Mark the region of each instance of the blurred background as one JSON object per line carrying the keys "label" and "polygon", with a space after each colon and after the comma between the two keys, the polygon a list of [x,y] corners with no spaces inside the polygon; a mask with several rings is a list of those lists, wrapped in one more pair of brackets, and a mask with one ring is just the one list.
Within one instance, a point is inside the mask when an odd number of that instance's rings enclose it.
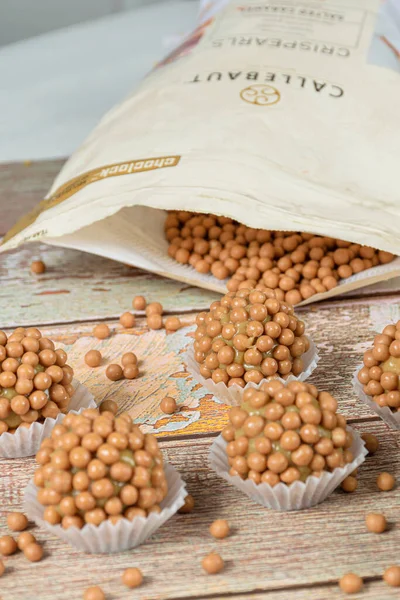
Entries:
{"label": "blurred background", "polygon": [[104,114],[131,91],[162,57],[178,44],[180,40],[194,28],[199,10],[199,0],[0,0],[0,162],[7,162],[61,158],[69,156],[85,138]]}
{"label": "blurred background", "polygon": [[[144,6],[148,7],[152,4],[161,4],[160,0],[70,0],[66,2],[61,0],[1,0],[0,7],[0,46],[12,43],[65,27],[89,21],[117,13],[132,10]],[[167,0],[162,3],[167,4]]]}

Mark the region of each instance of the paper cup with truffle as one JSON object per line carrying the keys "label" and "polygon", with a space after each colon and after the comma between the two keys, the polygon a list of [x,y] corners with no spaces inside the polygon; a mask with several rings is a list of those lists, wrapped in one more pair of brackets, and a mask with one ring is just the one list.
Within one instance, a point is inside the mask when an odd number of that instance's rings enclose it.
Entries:
{"label": "paper cup with truffle", "polygon": [[56,347],[50,339],[43,337],[38,329],[20,327],[8,336],[0,330],[0,358],[2,370],[0,374],[0,458],[14,458],[34,455],[39,448],[42,440],[49,435],[53,427],[62,420],[68,411],[77,411],[95,405],[93,397],[85,387],[73,379],[73,370],[67,363],[68,357],[64,350]]}
{"label": "paper cup with truffle", "polygon": [[237,407],[241,402],[244,390],[251,388],[259,389],[270,377],[281,381],[306,380],[317,366],[319,358],[315,345],[305,334],[305,325],[294,313],[293,306],[276,298],[274,291],[266,288],[262,290],[241,289],[236,292],[229,292],[222,299],[211,304],[209,312],[202,312],[197,317],[193,344],[186,354],[185,359],[189,372],[211,393],[224,403]]}
{"label": "paper cup with truffle", "polygon": [[79,415],[69,413],[61,424],[54,427],[49,438],[44,440],[36,456],[37,467],[33,479],[25,489],[24,508],[29,518],[78,549],[88,553],[112,553],[128,550],[143,543],[183,505],[187,494],[185,485],[177,471],[170,464],[165,464],[156,439],[153,435],[143,433],[138,425],[134,425],[130,416],[125,414],[117,417],[110,411],[100,412],[96,409],[86,409]]}
{"label": "paper cup with truffle", "polygon": [[363,355],[363,365],[358,367],[353,376],[353,388],[359,399],[382,418],[385,423],[393,429],[400,430],[400,320],[395,324],[390,324],[385,327],[381,334],[375,336],[372,346]]}
{"label": "paper cup with truffle", "polygon": [[315,386],[302,382],[283,383],[272,379],[263,390],[248,389],[244,393],[242,406],[230,408],[229,423],[212,445],[210,453],[210,464],[218,475],[237,487],[258,504],[276,510],[285,511],[306,509],[324,501],[365,459],[367,453],[363,441],[355,431],[347,427],[345,418],[337,412],[337,402],[331,394],[323,391],[319,392]]}

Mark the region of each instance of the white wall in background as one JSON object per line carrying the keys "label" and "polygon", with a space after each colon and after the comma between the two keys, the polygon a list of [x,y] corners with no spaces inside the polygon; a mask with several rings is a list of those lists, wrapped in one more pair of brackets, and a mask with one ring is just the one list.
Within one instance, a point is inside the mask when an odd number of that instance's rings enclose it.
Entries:
{"label": "white wall in background", "polygon": [[[119,12],[94,20],[54,31],[0,48],[0,162],[52,158],[68,156],[83,141],[107,110],[123,99],[170,49],[166,45],[166,39],[190,32],[195,25],[198,11],[198,0],[162,0],[154,3],[147,0],[145,4],[135,10]],[[65,4],[72,5],[76,0],[65,0]],[[31,0],[32,4],[38,4],[43,0]]]}
{"label": "white wall in background", "polygon": [[147,6],[158,0],[0,0],[0,46],[12,43],[57,29],[102,17],[113,13],[132,9],[141,6]]}

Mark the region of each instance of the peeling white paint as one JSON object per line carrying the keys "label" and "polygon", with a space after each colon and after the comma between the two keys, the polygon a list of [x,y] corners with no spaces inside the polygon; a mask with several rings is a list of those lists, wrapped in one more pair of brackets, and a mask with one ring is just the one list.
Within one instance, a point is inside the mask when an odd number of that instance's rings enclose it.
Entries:
{"label": "peeling white paint", "polygon": [[379,333],[383,330],[385,326],[392,323],[396,323],[400,318],[400,302],[395,304],[384,303],[378,303],[369,307],[370,323],[370,328],[371,330]]}

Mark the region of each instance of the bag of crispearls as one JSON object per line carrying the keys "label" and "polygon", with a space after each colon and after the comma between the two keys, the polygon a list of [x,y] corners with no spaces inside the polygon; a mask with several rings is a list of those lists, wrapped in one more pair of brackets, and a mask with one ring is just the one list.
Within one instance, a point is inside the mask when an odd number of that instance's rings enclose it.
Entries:
{"label": "bag of crispearls", "polygon": [[36,239],[54,245],[80,249],[128,263],[187,283],[223,292],[227,282],[175,260],[164,230],[167,209],[223,215],[256,229],[311,233],[365,245],[394,254],[396,259],[363,263],[367,268],[348,277],[337,276],[339,284],[305,300],[312,301],[400,275],[400,217],[398,177],[400,150],[400,10],[398,0],[219,0],[203,3],[198,26],[170,55],[165,58],[130,96],[108,113],[61,170],[47,196],[34,211],[23,218],[3,240],[2,251]]}

